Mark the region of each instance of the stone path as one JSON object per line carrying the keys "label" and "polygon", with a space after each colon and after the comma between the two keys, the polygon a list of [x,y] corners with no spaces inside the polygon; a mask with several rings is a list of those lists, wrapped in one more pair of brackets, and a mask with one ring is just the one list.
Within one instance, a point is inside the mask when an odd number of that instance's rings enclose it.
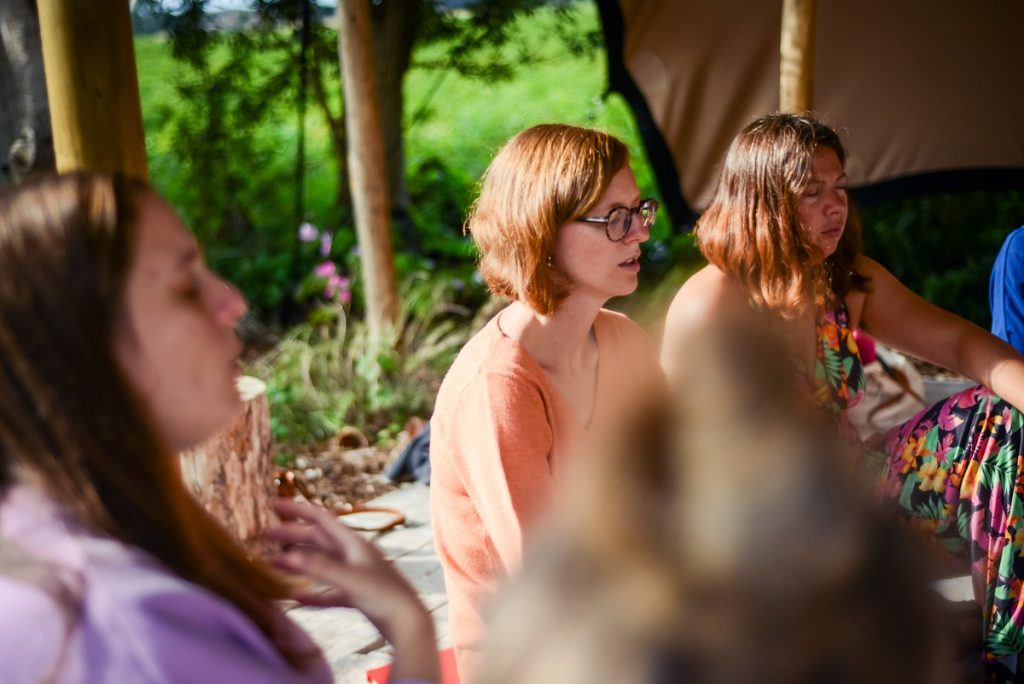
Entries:
{"label": "stone path", "polygon": [[[408,577],[433,615],[440,649],[450,645],[447,624],[447,604],[441,568],[434,549],[429,520],[429,489],[424,484],[411,483],[366,504],[398,509],[406,515],[406,523],[382,534],[367,534]],[[366,684],[366,671],[391,662],[391,652],[374,627],[356,610],[338,608],[318,609],[297,607],[288,612],[289,616],[309,632],[321,647],[334,672],[336,684]]]}

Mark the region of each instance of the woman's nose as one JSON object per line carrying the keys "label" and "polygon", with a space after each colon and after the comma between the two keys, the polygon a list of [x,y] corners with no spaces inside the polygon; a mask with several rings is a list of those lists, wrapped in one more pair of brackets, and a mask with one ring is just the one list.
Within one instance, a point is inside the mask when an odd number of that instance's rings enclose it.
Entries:
{"label": "woman's nose", "polygon": [[829,201],[828,208],[830,212],[843,211],[847,209],[847,198],[844,191],[836,190],[829,193]]}
{"label": "woman's nose", "polygon": [[218,278],[221,293],[216,305],[216,314],[219,321],[227,327],[232,327],[246,314],[248,307],[246,300],[239,290],[228,281]]}
{"label": "woman's nose", "polygon": [[634,242],[643,243],[650,239],[650,226],[646,225],[645,222],[635,215],[629,230],[623,241],[626,242]]}

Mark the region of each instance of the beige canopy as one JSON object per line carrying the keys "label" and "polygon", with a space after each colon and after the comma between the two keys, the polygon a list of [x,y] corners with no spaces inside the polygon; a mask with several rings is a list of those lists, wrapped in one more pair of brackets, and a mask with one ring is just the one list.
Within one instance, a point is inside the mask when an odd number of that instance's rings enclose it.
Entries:
{"label": "beige canopy", "polygon": [[[827,0],[817,3],[815,30],[814,112],[841,130],[850,152],[847,172],[860,199],[911,192],[963,188],[1024,188],[1024,4],[1018,0],[899,0]],[[709,202],[728,143],[753,118],[778,109],[781,0],[599,0],[609,56],[610,87],[624,94],[635,111],[662,194],[676,225],[685,225]]]}

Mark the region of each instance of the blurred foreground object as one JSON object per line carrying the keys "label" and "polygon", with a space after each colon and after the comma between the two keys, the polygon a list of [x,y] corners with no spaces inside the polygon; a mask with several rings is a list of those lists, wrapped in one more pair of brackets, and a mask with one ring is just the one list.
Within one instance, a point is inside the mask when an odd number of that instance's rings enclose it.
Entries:
{"label": "blurred foreground object", "polygon": [[540,543],[527,556],[523,575],[504,592],[492,617],[485,660],[474,684],[564,682],[619,683],[684,682],[948,682],[948,645],[938,631],[937,598],[930,592],[919,546],[874,512],[865,484],[794,387],[795,375],[780,345],[757,330],[729,328],[696,335],[680,363],[676,400],[671,406],[640,406],[626,429],[606,441],[607,448],[576,476],[574,491],[557,508]]}

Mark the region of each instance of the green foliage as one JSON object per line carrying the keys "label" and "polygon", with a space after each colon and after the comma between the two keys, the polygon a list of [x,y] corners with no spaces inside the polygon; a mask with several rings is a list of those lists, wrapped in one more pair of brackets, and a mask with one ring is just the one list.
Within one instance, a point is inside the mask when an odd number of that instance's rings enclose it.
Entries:
{"label": "green foliage", "polygon": [[[276,319],[282,306],[291,303],[296,285],[312,265],[294,236],[299,221],[310,220],[334,233],[339,253],[354,244],[349,208],[339,203],[337,174],[329,140],[315,139],[322,153],[311,156],[306,166],[319,175],[305,213],[299,216],[295,186],[299,130],[296,106],[299,81],[298,43],[288,27],[296,22],[299,2],[260,3],[259,22],[243,30],[214,30],[206,13],[207,0],[186,0],[168,21],[169,35],[136,39],[145,127],[154,185],[176,206],[204,244],[210,265],[244,289],[254,309],[265,319]],[[317,23],[310,39],[310,61],[337,83],[336,35]],[[320,175],[333,180],[324,192]]]}
{"label": "green foliage", "polygon": [[[522,71],[545,61],[545,55],[551,48],[578,57],[592,56],[599,53],[602,45],[599,27],[595,24],[582,25],[578,20],[581,7],[591,10],[593,6],[575,2],[552,3],[548,0],[490,0],[471,4],[460,12],[446,11],[435,3],[429,3],[420,34],[420,48],[415,63],[418,68],[456,74],[483,82],[509,81]],[[427,46],[435,46],[435,50],[423,49]]]}
{"label": "green foliage", "polygon": [[[294,239],[298,222],[305,220],[335,234],[334,255],[346,256],[355,243],[345,177],[344,138],[336,30],[321,20],[313,23],[307,55],[307,92],[312,110],[304,120],[306,152],[301,175],[296,168],[300,73],[299,0],[251,0],[260,11],[257,23],[231,31],[212,29],[206,0],[182,0],[172,17],[161,17],[170,27],[169,38],[149,36],[136,40],[141,92],[153,183],[180,211],[204,244],[212,266],[241,287],[262,319],[277,320],[296,297],[296,288],[312,265]],[[440,269],[467,283],[473,269],[472,248],[460,228],[477,179],[498,145],[522,127],[539,121],[558,120],[602,125],[604,78],[597,13],[591,3],[549,3],[536,0],[492,0],[452,12],[425,0],[419,6],[420,23],[414,65],[405,78],[405,140],[411,228],[394,235],[400,276],[423,269]],[[633,124],[623,105],[613,106],[620,130]],[[296,179],[302,175],[305,211],[299,217]],[[574,89],[563,87],[566,77],[585,76]],[[513,114],[528,102],[530,122]],[[514,78],[529,69],[530,79]],[[553,86],[533,84],[535,77]],[[514,103],[498,109],[497,101]],[[493,88],[503,89],[497,100]]]}
{"label": "green foliage", "polygon": [[[592,2],[547,3],[536,0],[488,0],[451,13],[432,2],[421,1],[422,27],[404,83],[404,142],[412,231],[395,234],[396,265],[404,286],[405,323],[380,347],[371,348],[362,322],[361,279],[337,128],[343,114],[334,28],[317,21],[310,36],[310,113],[305,119],[304,214],[297,212],[298,68],[297,0],[259,0],[265,21],[246,30],[211,31],[204,22],[205,0],[185,0],[173,41],[162,35],[139,36],[135,44],[152,181],[197,232],[213,267],[238,284],[263,320],[277,320],[285,301],[295,303],[294,320],[309,318],[286,333],[276,354],[259,363],[256,372],[268,381],[275,438],[288,444],[326,437],[347,423],[371,433],[392,430],[409,415],[428,415],[439,378],[469,332],[451,310],[477,310],[487,295],[474,276],[473,248],[461,228],[479,178],[499,146],[516,132],[536,123],[555,121],[599,127],[625,140],[633,152],[633,166],[642,195],[658,195],[632,113],[621,97],[608,93],[598,14]],[[988,193],[919,198],[865,208],[865,249],[925,298],[987,326],[987,276],[1004,234],[1024,222],[1023,193]],[[659,325],[667,303],[682,281],[703,263],[691,236],[673,234],[666,217],[660,216],[647,245],[640,295],[611,302],[648,324]],[[315,244],[300,244],[295,237],[300,220],[334,234],[330,258],[351,278],[352,303],[322,304],[323,281],[309,275],[321,257]]]}
{"label": "green foliage", "polygon": [[895,201],[864,208],[861,213],[864,226],[865,252],[884,265],[909,288],[933,303],[988,328],[991,322],[988,304],[988,278],[994,259],[1006,235],[1024,222],[1024,192],[976,192],[927,196]]}
{"label": "green foliage", "polygon": [[471,332],[467,309],[451,304],[450,284],[434,282],[423,274],[407,280],[402,288],[403,312],[399,328],[388,331],[377,345],[371,342],[364,322],[352,318],[340,303],[325,304],[314,310],[307,322],[291,328],[274,352],[258,362],[251,372],[267,382],[273,435],[276,441],[289,445],[328,438],[345,425],[353,425],[378,438],[393,437],[410,416],[430,416],[434,396],[449,365]]}

